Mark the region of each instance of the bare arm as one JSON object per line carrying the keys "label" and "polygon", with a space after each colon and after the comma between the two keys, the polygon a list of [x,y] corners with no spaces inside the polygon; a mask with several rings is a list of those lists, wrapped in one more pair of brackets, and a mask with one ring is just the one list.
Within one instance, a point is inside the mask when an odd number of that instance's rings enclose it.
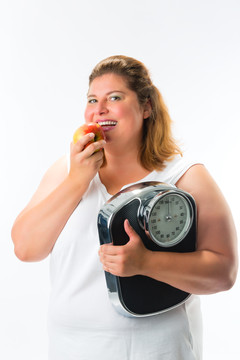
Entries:
{"label": "bare arm", "polygon": [[116,275],[123,276],[129,276],[137,274],[146,275],[174,286],[188,292],[198,294],[208,294],[229,289],[233,284],[235,280],[237,272],[237,254],[236,233],[231,213],[219,189],[202,164],[191,167],[187,172],[178,182],[177,186],[182,189],[188,192],[195,198],[198,209],[198,231],[197,252],[180,254],[178,253],[152,252],[146,249],[137,235],[127,222],[125,222],[125,228],[130,240],[125,246],[120,246],[102,245],[100,252],[100,257],[105,269]]}
{"label": "bare arm", "polygon": [[67,163],[66,156],[60,159],[47,171],[40,184],[36,192],[29,203],[16,219],[12,229],[12,237],[14,244],[16,256],[24,261],[38,261],[44,259],[51,251],[58,237],[72,213],[78,204],[92,179],[102,164],[102,151],[94,153],[96,149],[103,147],[104,143],[99,141],[92,144],[83,150],[84,146],[89,142],[90,133],[73,145],[71,145],[71,164],[69,174],[67,170]]}

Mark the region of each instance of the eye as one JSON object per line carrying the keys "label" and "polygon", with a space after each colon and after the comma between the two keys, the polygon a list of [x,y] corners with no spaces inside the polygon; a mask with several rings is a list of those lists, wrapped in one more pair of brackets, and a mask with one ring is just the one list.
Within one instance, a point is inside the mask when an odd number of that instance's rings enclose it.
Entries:
{"label": "eye", "polygon": [[93,98],[91,99],[89,99],[88,102],[89,104],[93,104],[97,102],[97,100]]}
{"label": "eye", "polygon": [[116,101],[121,100],[121,97],[117,95],[112,95],[109,97],[110,101]]}

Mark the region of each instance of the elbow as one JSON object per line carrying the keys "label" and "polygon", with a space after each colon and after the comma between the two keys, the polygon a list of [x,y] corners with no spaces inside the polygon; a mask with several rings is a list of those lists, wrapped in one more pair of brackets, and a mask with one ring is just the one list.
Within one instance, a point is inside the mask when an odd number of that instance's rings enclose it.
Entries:
{"label": "elbow", "polygon": [[12,239],[14,246],[14,252],[16,256],[20,261],[25,262],[33,262],[42,260],[45,256],[44,257],[38,252],[35,250],[33,245],[34,241],[27,236],[24,232],[24,230],[15,224],[12,229],[11,234]]}
{"label": "elbow", "polygon": [[234,285],[236,280],[236,278],[229,276],[230,277],[226,277],[226,280],[225,278],[223,282],[222,280],[220,287],[219,292],[223,291],[227,291],[231,289]]}
{"label": "elbow", "polygon": [[25,262],[36,262],[40,261],[44,259],[48,256],[48,254],[44,254],[37,252],[30,248],[25,246],[23,246],[20,244],[14,244],[14,252],[16,256],[20,261]]}
{"label": "elbow", "polygon": [[236,281],[238,272],[238,255],[236,251],[234,255],[230,260],[229,262],[228,275],[228,280],[227,284],[228,286],[227,290],[231,289],[234,285]]}
{"label": "elbow", "polygon": [[231,261],[231,265],[230,263],[226,268],[224,272],[219,280],[219,287],[220,287],[219,291],[227,291],[231,289],[234,285],[236,281],[238,270],[238,263],[236,259],[235,261]]}
{"label": "elbow", "polygon": [[12,229],[11,235],[14,246],[14,252],[17,258],[22,261],[24,262],[28,262],[29,261],[28,258],[26,246],[24,246],[24,240],[21,234],[21,232],[19,228],[18,230],[16,225],[14,225]]}
{"label": "elbow", "polygon": [[25,262],[29,262],[28,255],[27,257],[27,252],[22,249],[21,248],[21,247],[14,245],[14,252],[17,258],[21,261]]}
{"label": "elbow", "polygon": [[226,284],[226,290],[230,290],[234,285],[236,281],[237,277],[238,269],[238,264],[234,265],[236,266],[231,266],[233,267],[229,270],[227,279]]}

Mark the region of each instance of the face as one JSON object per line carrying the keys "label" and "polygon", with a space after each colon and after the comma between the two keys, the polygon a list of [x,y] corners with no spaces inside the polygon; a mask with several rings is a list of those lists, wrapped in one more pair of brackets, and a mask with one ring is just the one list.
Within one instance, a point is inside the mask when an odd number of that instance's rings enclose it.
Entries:
{"label": "face", "polygon": [[130,144],[138,147],[142,138],[142,128],[144,119],[149,117],[149,112],[140,105],[136,93],[128,88],[125,79],[118,75],[111,73],[95,78],[91,83],[88,94],[88,100],[85,112],[85,120],[87,123],[92,122],[97,122],[102,126],[106,136],[107,143],[118,144],[122,144],[124,147]]}

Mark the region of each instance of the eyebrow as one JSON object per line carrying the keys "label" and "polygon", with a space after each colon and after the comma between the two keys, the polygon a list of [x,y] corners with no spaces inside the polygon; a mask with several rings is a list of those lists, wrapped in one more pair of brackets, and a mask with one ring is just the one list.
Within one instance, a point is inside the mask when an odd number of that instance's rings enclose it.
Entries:
{"label": "eyebrow", "polygon": [[[125,94],[125,92],[118,90],[114,90],[112,91],[111,91],[107,93],[106,94],[106,95],[110,95],[112,93],[116,93],[116,92],[120,93]],[[87,94],[87,97],[95,97],[98,95],[92,94]]]}

